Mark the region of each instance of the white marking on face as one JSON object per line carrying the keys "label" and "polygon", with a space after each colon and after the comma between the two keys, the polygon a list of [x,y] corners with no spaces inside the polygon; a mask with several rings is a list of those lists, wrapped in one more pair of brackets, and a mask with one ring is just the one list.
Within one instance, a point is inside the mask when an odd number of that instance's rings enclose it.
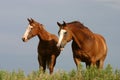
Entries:
{"label": "white marking on face", "polygon": [[64,34],[66,31],[67,30],[61,29],[60,31],[59,40],[57,44],[57,45],[59,48],[62,41]]}
{"label": "white marking on face", "polygon": [[26,41],[29,39],[27,38],[29,34],[29,33],[33,27],[34,26],[29,25],[28,26],[23,36],[23,37],[25,40]]}

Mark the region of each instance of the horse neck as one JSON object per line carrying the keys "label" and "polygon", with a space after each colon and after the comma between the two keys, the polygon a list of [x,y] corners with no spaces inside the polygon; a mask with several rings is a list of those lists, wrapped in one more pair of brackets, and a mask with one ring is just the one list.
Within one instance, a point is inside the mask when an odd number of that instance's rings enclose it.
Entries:
{"label": "horse neck", "polygon": [[79,30],[79,31],[72,32],[73,36],[73,40],[76,42],[80,49],[81,48],[85,48],[83,49],[87,51],[88,49],[89,51],[88,47],[89,43],[90,44],[90,46],[93,41],[93,37],[90,35],[87,34],[93,34],[90,32],[91,33],[87,33],[87,32],[83,30]]}
{"label": "horse neck", "polygon": [[40,27],[39,31],[38,36],[41,41],[46,41],[51,39],[50,34],[50,33],[45,30],[43,26],[40,26]]}

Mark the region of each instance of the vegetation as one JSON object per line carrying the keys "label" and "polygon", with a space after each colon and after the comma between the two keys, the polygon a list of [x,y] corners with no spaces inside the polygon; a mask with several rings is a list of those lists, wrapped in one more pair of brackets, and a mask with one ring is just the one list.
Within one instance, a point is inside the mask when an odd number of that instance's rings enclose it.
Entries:
{"label": "vegetation", "polygon": [[27,75],[24,74],[24,71],[20,70],[16,71],[18,72],[13,71],[13,72],[4,71],[0,70],[0,80],[120,80],[120,70],[113,70],[113,69],[109,64],[105,69],[102,70],[98,70],[95,66],[93,69],[93,67],[85,69],[84,70],[82,66],[80,66],[78,70],[73,70],[69,72],[61,71],[54,72],[51,76],[49,73],[44,73],[41,71],[34,71],[30,73]]}

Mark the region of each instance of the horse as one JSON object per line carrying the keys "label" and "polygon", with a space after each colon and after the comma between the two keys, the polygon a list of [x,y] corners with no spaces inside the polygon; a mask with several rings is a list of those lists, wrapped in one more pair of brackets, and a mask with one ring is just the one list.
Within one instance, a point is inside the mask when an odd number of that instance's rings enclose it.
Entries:
{"label": "horse", "polygon": [[104,64],[104,61],[107,55],[107,45],[105,40],[103,36],[99,34],[92,32],[88,27],[84,26],[81,22],[77,21],[75,21],[67,23],[64,21],[63,20],[63,24],[62,24],[58,22],[57,23],[58,27],[59,25],[59,30],[58,32],[59,36],[59,40],[57,44],[57,47],[60,48],[61,52],[63,50],[66,44],[72,40],[72,46],[73,58],[75,63],[77,67],[77,69],[80,63],[81,62],[85,62],[87,68],[88,67],[95,66],[100,69],[102,69]]}
{"label": "horse", "polygon": [[56,60],[60,53],[60,51],[57,47],[56,45],[58,41],[58,37],[56,35],[52,34],[45,30],[44,25],[39,23],[40,22],[38,22],[31,18],[30,20],[28,17],[27,21],[28,19],[29,24],[22,38],[23,42],[26,42],[30,39],[36,36],[38,36],[39,40],[38,48],[37,49],[38,55],[39,69],[42,69],[44,73],[46,69],[46,65],[47,67],[48,69],[49,67],[49,73],[52,74],[54,69],[55,63],[56,65]]}

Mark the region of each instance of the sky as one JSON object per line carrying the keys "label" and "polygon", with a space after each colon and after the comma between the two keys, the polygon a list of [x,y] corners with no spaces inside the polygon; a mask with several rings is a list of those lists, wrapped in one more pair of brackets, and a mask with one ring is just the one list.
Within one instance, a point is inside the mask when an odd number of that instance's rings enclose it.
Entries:
{"label": "sky", "polygon": [[[98,33],[104,36],[106,40],[108,48],[108,53],[106,58],[104,68],[107,64],[111,64],[111,66],[115,69],[120,69],[120,50],[120,35],[119,37],[120,31],[120,0],[9,0],[11,1],[5,0],[1,0],[0,5],[0,56],[0,70],[4,70],[11,71],[20,69],[25,71],[25,73],[29,73],[29,72],[38,70],[39,64],[38,66],[37,55],[37,49],[39,38],[35,37],[29,40],[28,42],[24,43],[21,39],[28,25],[27,17],[28,18],[32,18],[34,19],[45,26],[45,29],[49,32],[57,35],[59,27],[57,26],[56,22],[60,22],[61,23],[64,21],[68,22],[75,21],[77,20],[81,22],[95,33]],[[76,66],[73,60],[71,48],[71,42],[66,45],[66,46],[64,50],[57,59],[55,70],[62,70],[69,71],[73,69],[76,69]]]}

